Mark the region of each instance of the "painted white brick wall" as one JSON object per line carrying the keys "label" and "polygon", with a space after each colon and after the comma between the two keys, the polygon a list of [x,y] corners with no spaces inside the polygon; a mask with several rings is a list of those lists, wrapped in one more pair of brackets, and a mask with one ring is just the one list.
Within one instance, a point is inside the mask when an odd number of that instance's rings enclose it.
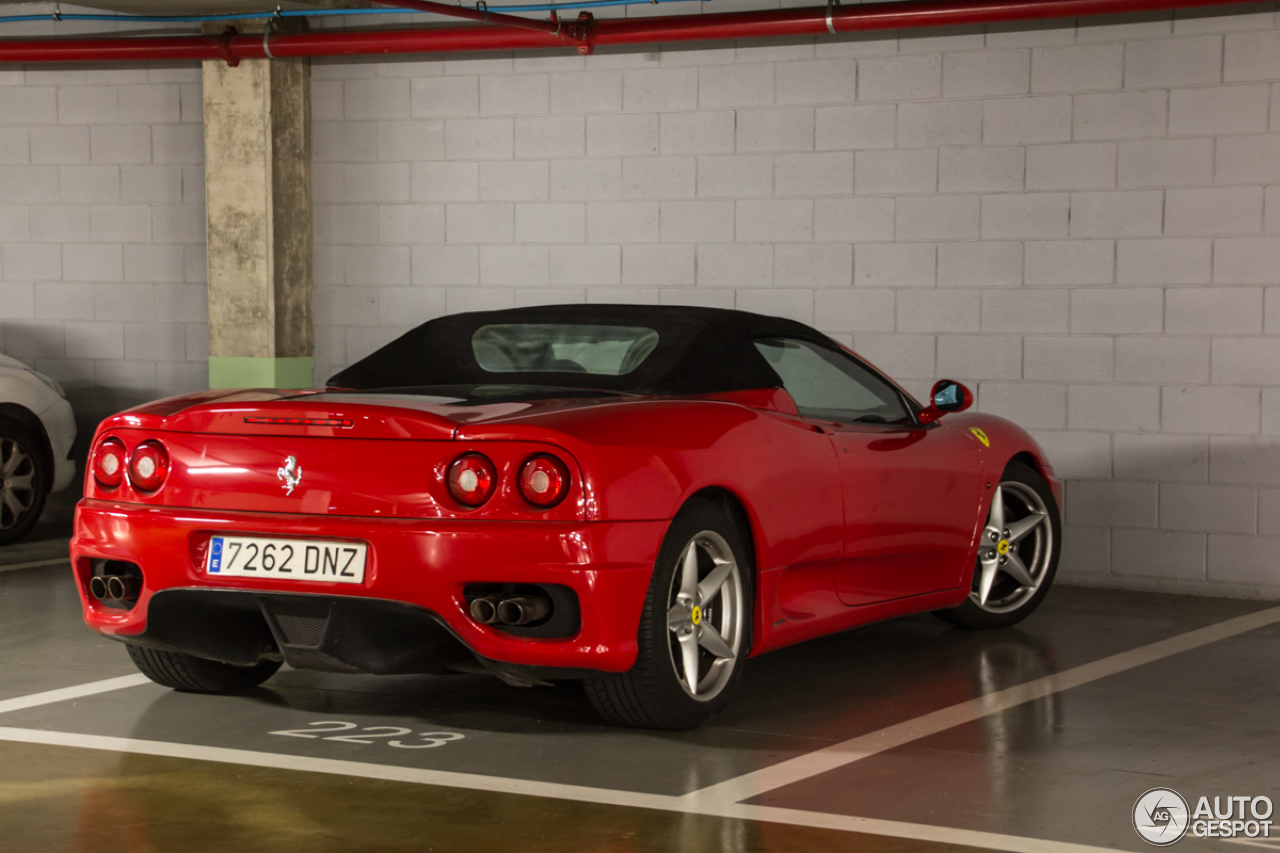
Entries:
{"label": "painted white brick wall", "polygon": [[[172,67],[48,68],[6,69],[0,76],[0,349],[60,381],[74,406],[83,436],[106,414],[150,399],[207,387],[207,297],[205,284],[204,155],[199,66],[190,64]],[[23,25],[32,34],[53,34],[51,23]],[[17,26],[7,25],[4,35],[19,35]]]}
{"label": "painted white brick wall", "polygon": [[[1064,582],[1280,598],[1280,172],[1280,39],[1274,3],[1252,7],[935,32],[618,52],[314,64],[317,368],[319,381],[422,321],[449,312],[571,300],[733,306],[809,321],[856,348],[920,394],[943,375],[972,383],[981,410],[1009,416],[1034,431],[1067,484]],[[35,362],[98,406],[194,387],[204,379],[199,76],[190,70],[31,71],[0,75],[0,305],[5,349]]]}
{"label": "painted white brick wall", "polygon": [[[319,313],[318,379],[418,323],[443,312],[561,301],[626,301],[733,306],[796,317],[852,344],[919,393],[943,375],[973,383],[982,410],[1007,415],[1035,431],[1068,484],[1063,580],[1092,584],[1280,597],[1280,164],[1280,40],[1274,3],[1258,8],[1143,16],[1135,21],[1088,20],[905,36],[839,38],[575,56],[499,57],[461,62],[316,63],[316,154],[319,287],[333,308]],[[391,146],[392,128],[415,118],[435,123]],[[72,131],[49,146],[72,157],[85,143]],[[16,191],[39,194],[45,177],[32,173]],[[393,165],[382,198],[373,166]]]}

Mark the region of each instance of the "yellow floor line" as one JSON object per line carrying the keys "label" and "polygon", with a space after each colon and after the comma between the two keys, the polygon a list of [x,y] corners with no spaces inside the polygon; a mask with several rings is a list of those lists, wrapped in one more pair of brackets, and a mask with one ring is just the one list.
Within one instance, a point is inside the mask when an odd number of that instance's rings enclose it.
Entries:
{"label": "yellow floor line", "polygon": [[680,797],[464,773],[166,742],[19,728],[0,727],[0,741],[6,741],[215,762],[276,769],[310,772],[510,794],[516,794],[598,804],[696,814],[854,832],[912,840],[938,842],[1013,853],[1113,853],[1115,849],[969,830],[771,807],[724,803],[708,809],[691,806]]}

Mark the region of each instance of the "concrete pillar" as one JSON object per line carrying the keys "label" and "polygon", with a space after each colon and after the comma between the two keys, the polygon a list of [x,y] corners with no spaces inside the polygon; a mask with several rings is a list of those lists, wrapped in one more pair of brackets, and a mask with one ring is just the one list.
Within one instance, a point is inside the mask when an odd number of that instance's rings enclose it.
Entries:
{"label": "concrete pillar", "polygon": [[210,341],[209,374],[211,387],[312,387],[314,366],[310,87],[308,59],[265,60],[245,60],[233,68],[221,60],[203,63]]}

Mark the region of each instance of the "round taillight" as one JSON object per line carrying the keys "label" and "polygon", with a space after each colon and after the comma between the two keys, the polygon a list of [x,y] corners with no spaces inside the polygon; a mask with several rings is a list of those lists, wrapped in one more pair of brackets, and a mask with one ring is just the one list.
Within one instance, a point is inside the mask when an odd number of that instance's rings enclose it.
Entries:
{"label": "round taillight", "polygon": [[480,453],[470,452],[458,457],[451,465],[447,476],[449,490],[454,499],[465,506],[478,507],[487,501],[493,494],[497,481],[496,469],[491,461]]}
{"label": "round taillight", "polygon": [[99,486],[105,489],[115,489],[122,483],[126,465],[126,449],[122,441],[114,437],[105,439],[98,444],[94,452],[92,463],[94,477]]}
{"label": "round taillight", "polygon": [[530,503],[540,508],[549,508],[559,503],[567,494],[570,484],[570,476],[567,466],[558,458],[548,455],[538,455],[527,460],[521,468],[519,476],[519,486],[522,496]]}
{"label": "round taillight", "polygon": [[129,462],[129,477],[132,485],[142,491],[155,491],[165,482],[170,466],[169,456],[163,444],[155,440],[149,440],[138,445],[131,454]]}

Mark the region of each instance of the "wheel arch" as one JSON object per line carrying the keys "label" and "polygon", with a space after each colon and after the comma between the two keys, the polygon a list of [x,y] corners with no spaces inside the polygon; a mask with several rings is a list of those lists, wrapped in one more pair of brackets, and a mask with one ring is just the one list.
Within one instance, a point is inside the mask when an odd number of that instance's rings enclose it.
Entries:
{"label": "wheel arch", "polygon": [[757,574],[759,570],[757,556],[756,527],[746,506],[739,496],[730,489],[723,486],[709,486],[701,489],[690,496],[681,507],[681,511],[695,501],[718,502],[723,503],[739,523],[746,534],[746,544],[753,575]]}
{"label": "wheel arch", "polygon": [[56,463],[51,442],[43,423],[37,415],[26,407],[16,403],[0,403],[0,419],[6,418],[14,421],[32,432],[40,443],[40,448],[51,477]]}
{"label": "wheel arch", "polygon": [[1031,450],[1022,450],[1015,454],[1009,459],[1001,473],[1002,478],[1010,465],[1017,463],[1029,468],[1043,479],[1048,486],[1054,499],[1057,511],[1061,514],[1063,505],[1062,485],[1058,480],[1051,467],[1039,456]]}
{"label": "wheel arch", "polygon": [[1047,481],[1049,479],[1043,463],[1037,456],[1029,451],[1024,450],[1013,455],[1005,465],[1006,470],[1010,464],[1018,463],[1030,468]]}

